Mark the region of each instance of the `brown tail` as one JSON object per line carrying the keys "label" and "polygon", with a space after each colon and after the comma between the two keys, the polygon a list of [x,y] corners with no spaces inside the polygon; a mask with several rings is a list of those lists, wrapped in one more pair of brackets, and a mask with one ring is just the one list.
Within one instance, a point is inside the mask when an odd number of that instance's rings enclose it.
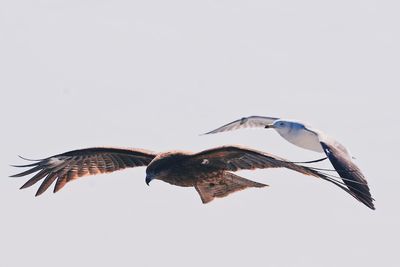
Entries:
{"label": "brown tail", "polygon": [[254,187],[259,188],[264,187],[268,185],[252,181],[236,175],[228,172],[225,172],[222,176],[198,182],[195,187],[200,196],[203,203],[205,204],[211,201],[215,198],[222,198],[228,195],[237,191],[240,191],[249,187]]}

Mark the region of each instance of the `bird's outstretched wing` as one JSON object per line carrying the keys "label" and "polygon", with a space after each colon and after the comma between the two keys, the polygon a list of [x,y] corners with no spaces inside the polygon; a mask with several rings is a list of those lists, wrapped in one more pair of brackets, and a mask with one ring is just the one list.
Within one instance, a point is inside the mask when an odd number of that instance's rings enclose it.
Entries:
{"label": "bird's outstretched wing", "polygon": [[350,156],[344,148],[339,144],[337,145],[322,141],[321,142],[322,147],[336,171],[343,180],[344,184],[348,187],[352,195],[358,200],[363,203],[371,209],[375,209],[373,201],[368,184],[364,176],[361,171],[358,167],[352,160]]}
{"label": "bird's outstretched wing", "polygon": [[269,117],[257,116],[251,116],[249,117],[244,117],[227,124],[216,129],[206,133],[204,134],[212,134],[222,132],[230,131],[242,128],[262,128],[266,126],[267,125],[271,124],[276,120],[280,118]]}
{"label": "bird's outstretched wing", "polygon": [[206,168],[210,170],[221,171],[231,171],[246,170],[272,168],[287,168],[301,173],[306,175],[310,175],[321,178],[326,177],[323,174],[310,168],[293,163],[285,159],[263,152],[239,146],[222,146],[197,153],[192,155],[188,158],[190,166],[194,168]]}
{"label": "bird's outstretched wing", "polygon": [[192,161],[191,164],[192,168],[199,168],[200,172],[204,167],[209,171],[219,172],[220,171],[232,171],[258,169],[271,168],[287,168],[303,174],[320,178],[337,186],[358,200],[373,208],[372,201],[369,194],[369,190],[362,185],[359,185],[357,181],[353,182],[359,186],[361,186],[361,189],[357,189],[347,183],[346,184],[336,180],[336,177],[323,173],[316,168],[303,166],[279,157],[263,152],[247,148],[236,146],[224,146],[203,151],[199,153],[191,155],[188,159]]}
{"label": "bird's outstretched wing", "polygon": [[10,176],[13,177],[22,177],[37,172],[34,176],[27,181],[20,189],[26,188],[31,186],[43,179],[44,180],[37,191],[36,196],[42,194],[55,181],[54,193],[58,191],[68,182],[83,176],[100,174],[101,173],[107,173],[131,167],[146,166],[152,161],[156,154],[149,151],[134,149],[104,148],[96,147],[71,151],[40,160],[38,160],[34,163],[25,165],[12,165],[15,167],[32,167],[26,171]]}

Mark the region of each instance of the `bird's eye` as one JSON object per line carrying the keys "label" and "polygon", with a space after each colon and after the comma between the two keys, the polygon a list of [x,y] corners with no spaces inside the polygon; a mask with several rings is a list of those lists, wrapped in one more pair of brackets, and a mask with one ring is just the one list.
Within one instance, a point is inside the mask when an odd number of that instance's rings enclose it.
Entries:
{"label": "bird's eye", "polygon": [[280,126],[284,126],[284,123],[282,122],[279,123]]}

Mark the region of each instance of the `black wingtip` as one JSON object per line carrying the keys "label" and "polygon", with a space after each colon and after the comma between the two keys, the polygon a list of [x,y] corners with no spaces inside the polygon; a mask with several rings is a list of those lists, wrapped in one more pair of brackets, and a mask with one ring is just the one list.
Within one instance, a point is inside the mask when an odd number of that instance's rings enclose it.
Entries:
{"label": "black wingtip", "polygon": [[35,162],[40,161],[43,159],[29,159],[22,156],[18,155],[18,157],[24,160],[31,161],[37,161]]}
{"label": "black wingtip", "polygon": [[[325,158],[315,159],[317,160],[305,161],[301,162],[289,161],[288,162],[296,164],[308,164],[317,163],[325,160],[329,158],[327,157],[323,157]],[[315,169],[317,169],[316,167]]]}
{"label": "black wingtip", "polygon": [[45,190],[43,192],[43,189],[42,191],[40,187],[36,193],[35,192],[35,197],[37,197],[43,194]]}
{"label": "black wingtip", "polygon": [[213,132],[215,131],[212,131],[208,132],[199,134],[199,136],[203,136],[211,134],[215,133]]}
{"label": "black wingtip", "polygon": [[26,186],[25,184],[23,185],[18,189],[20,190],[24,189],[30,186]]}
{"label": "black wingtip", "polygon": [[358,200],[364,204],[365,205],[372,210],[376,210],[375,206],[373,202],[374,201],[375,201],[372,197],[370,198],[364,198],[358,197]]}
{"label": "black wingtip", "polygon": [[42,169],[42,166],[37,165],[32,168],[27,170],[20,173],[15,174],[10,176],[11,178],[12,176],[12,178],[25,176],[38,171]]}
{"label": "black wingtip", "polygon": [[10,164],[11,167],[23,168],[26,167],[32,167],[36,166],[40,164],[42,160],[38,160],[28,159],[23,157],[19,155],[17,156],[22,159],[28,161],[32,161],[30,162],[34,161],[34,163],[19,165]]}
{"label": "black wingtip", "polygon": [[344,184],[355,198],[364,204],[370,209],[375,210],[374,204],[373,203],[374,199],[373,199],[367,182],[363,174],[356,164],[351,160],[346,152],[330,144],[323,142],[321,142],[322,147],[336,171],[342,179]]}
{"label": "black wingtip", "polygon": [[35,163],[22,165],[15,165],[11,164],[8,166],[19,168],[31,167],[39,165],[39,162]]}

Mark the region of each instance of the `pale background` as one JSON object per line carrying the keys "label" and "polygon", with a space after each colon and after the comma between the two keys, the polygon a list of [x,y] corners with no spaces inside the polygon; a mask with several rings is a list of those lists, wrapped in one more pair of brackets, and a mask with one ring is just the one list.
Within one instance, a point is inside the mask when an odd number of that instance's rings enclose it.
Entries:
{"label": "pale background", "polygon": [[[0,64],[1,168],[0,197],[1,217],[0,238],[0,266],[310,266],[400,266],[399,251],[400,232],[398,154],[399,145],[400,25],[398,1],[139,1],[2,1],[0,5]],[[242,173],[245,177],[271,184],[270,188],[249,190],[203,205],[194,189],[180,188],[157,181],[146,187],[144,168],[85,178],[69,184],[56,195],[49,192],[38,198],[33,197],[36,189],[17,190],[28,179],[7,177],[17,171],[8,165],[25,163],[16,156],[41,158],[73,149],[95,146],[115,146],[144,148],[159,151],[182,149],[196,151],[225,144],[242,144],[295,160],[310,160],[322,156],[292,146],[272,131],[246,130],[211,136],[198,135],[235,119],[250,115],[278,116],[306,121],[330,134],[349,147],[368,179],[378,210],[370,210],[333,185],[286,170],[264,170]]]}

